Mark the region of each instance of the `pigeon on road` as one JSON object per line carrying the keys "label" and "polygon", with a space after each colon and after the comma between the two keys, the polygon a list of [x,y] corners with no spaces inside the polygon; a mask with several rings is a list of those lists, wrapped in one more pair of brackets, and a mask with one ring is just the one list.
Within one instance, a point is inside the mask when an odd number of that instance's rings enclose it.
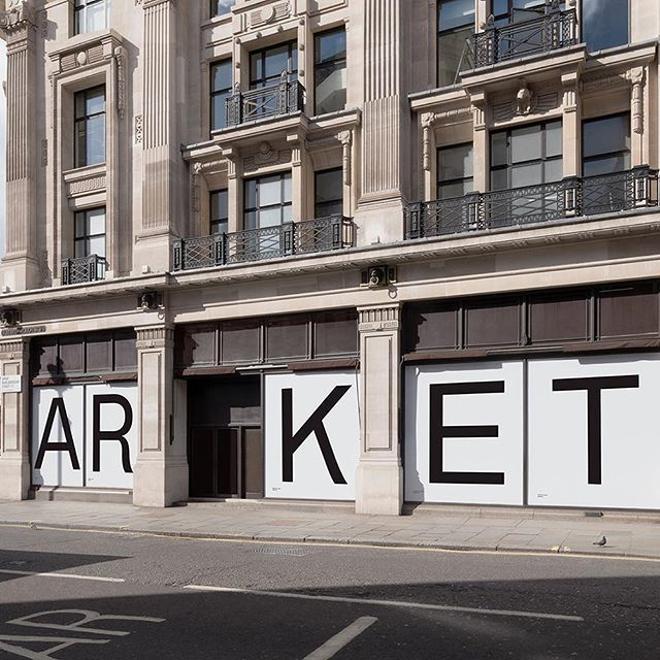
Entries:
{"label": "pigeon on road", "polygon": [[593,545],[600,546],[605,546],[607,542],[607,540],[605,536],[601,536],[603,537],[597,541],[593,542]]}

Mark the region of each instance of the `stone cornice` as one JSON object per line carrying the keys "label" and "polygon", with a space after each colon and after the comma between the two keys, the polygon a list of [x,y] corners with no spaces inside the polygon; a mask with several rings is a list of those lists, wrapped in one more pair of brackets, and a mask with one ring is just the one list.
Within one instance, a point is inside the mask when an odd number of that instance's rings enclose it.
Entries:
{"label": "stone cornice", "polygon": [[372,265],[376,260],[393,265],[481,255],[563,244],[574,244],[632,236],[660,234],[660,209],[650,211],[622,213],[613,218],[605,216],[551,223],[519,229],[514,228],[449,237],[445,237],[353,248],[334,253],[293,256],[261,263],[243,264],[185,272],[165,273],[156,275],[129,277],[71,286],[36,290],[0,295],[0,305],[23,308],[36,305],[115,297],[137,293],[146,289],[177,291],[182,287],[199,288],[283,277],[352,270],[357,271]]}
{"label": "stone cornice", "polygon": [[0,33],[8,38],[16,35],[22,31],[27,31],[30,27],[35,28],[37,23],[36,14],[31,0],[9,0],[6,9],[0,12]]}

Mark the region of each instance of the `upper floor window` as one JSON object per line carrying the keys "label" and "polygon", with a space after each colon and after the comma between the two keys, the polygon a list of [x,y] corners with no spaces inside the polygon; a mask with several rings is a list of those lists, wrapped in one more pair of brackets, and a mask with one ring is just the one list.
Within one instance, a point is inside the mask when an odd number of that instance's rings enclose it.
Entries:
{"label": "upper floor window", "polygon": [[623,113],[584,121],[582,134],[583,176],[593,176],[620,172],[630,168],[630,117],[628,113]]}
{"label": "upper floor window", "polygon": [[271,175],[246,180],[244,187],[244,229],[253,229],[277,226],[291,221],[292,213],[292,197],[291,172]]}
{"label": "upper floor window", "polygon": [[338,168],[315,172],[315,218],[322,218],[324,217],[343,214],[343,172],[342,168]]}
{"label": "upper floor window", "polygon": [[106,242],[105,238],[106,230],[106,213],[103,207],[81,211],[75,213],[74,225],[74,258],[82,258],[94,255],[101,257],[105,257],[106,247]]}
{"label": "upper floor window", "polygon": [[74,30],[75,34],[80,34],[105,29],[109,26],[109,17],[111,4],[111,0],[75,0],[74,5]]}
{"label": "upper floor window", "polygon": [[315,113],[320,114],[342,110],[346,104],[346,33],[344,27],[319,34],[315,36]]}
{"label": "upper floor window", "polygon": [[540,18],[545,14],[546,0],[493,0],[492,11],[497,25],[501,25],[511,23],[523,22]]}
{"label": "upper floor window", "polygon": [[224,189],[211,192],[210,197],[210,228],[211,234],[218,234],[227,233],[228,229],[228,189]]}
{"label": "upper floor window", "polygon": [[290,73],[289,80],[296,80],[298,68],[298,54],[296,42],[289,42],[250,53],[250,89],[256,89],[278,84],[284,71]]}
{"label": "upper floor window", "polygon": [[562,128],[561,121],[547,122],[491,133],[491,190],[501,190],[538,185],[561,180],[563,171],[562,162]]}
{"label": "upper floor window", "polygon": [[475,0],[438,0],[438,41],[437,54],[438,86],[454,85],[459,71],[467,67],[467,62],[463,56],[467,39],[474,33],[475,19]]}
{"label": "upper floor window", "polygon": [[582,37],[587,46],[587,50],[591,52],[626,44],[629,40],[629,0],[582,0]]}
{"label": "upper floor window", "polygon": [[231,8],[235,5],[235,0],[210,0],[210,16],[213,17],[225,15],[231,12]]}
{"label": "upper floor window", "polygon": [[81,167],[98,164],[105,162],[105,86],[100,86],[76,93],[74,98],[75,112],[74,130],[75,140],[74,167]]}
{"label": "upper floor window", "polygon": [[438,177],[437,188],[437,199],[443,199],[461,197],[473,191],[473,143],[467,143],[438,149],[437,173]]}
{"label": "upper floor window", "polygon": [[232,93],[232,64],[231,60],[223,60],[212,65],[211,70],[211,130],[218,130],[226,127],[226,101]]}

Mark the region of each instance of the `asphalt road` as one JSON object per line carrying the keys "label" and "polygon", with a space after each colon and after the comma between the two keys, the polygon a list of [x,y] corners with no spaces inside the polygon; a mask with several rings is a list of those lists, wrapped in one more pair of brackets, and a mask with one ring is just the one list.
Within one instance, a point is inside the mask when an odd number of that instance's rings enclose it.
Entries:
{"label": "asphalt road", "polygon": [[660,658],[660,562],[557,556],[534,556],[330,546],[231,542],[0,527],[0,658],[30,658],[34,660],[121,659],[175,659],[274,658],[281,659],[368,658],[525,658],[543,660],[554,658]]}

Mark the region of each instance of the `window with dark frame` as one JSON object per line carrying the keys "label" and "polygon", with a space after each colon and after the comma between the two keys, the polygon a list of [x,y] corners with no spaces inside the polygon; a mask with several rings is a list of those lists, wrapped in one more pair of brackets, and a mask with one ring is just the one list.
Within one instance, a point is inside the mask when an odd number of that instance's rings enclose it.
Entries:
{"label": "window with dark frame", "polygon": [[210,89],[211,91],[211,130],[213,131],[222,129],[227,127],[226,102],[232,93],[232,60],[222,60],[213,64],[210,71],[211,81]]}
{"label": "window with dark frame", "polygon": [[473,143],[466,143],[437,149],[437,199],[441,200],[460,197],[473,191]]}
{"label": "window with dark frame", "polygon": [[439,87],[455,84],[459,71],[467,67],[467,62],[462,62],[467,39],[475,32],[475,0],[439,0],[438,5],[437,82]]}
{"label": "window with dark frame", "polygon": [[495,20],[495,24],[499,26],[511,23],[519,23],[544,17],[545,12],[546,0],[493,0],[492,5],[492,13]]}
{"label": "window with dark frame", "polygon": [[290,81],[296,80],[298,72],[298,56],[297,43],[294,41],[255,51],[250,53],[250,89],[257,89],[274,85],[280,82],[283,71],[288,71]]}
{"label": "window with dark frame", "polygon": [[561,181],[563,169],[562,156],[562,122],[558,120],[497,131],[491,134],[491,190],[497,191]]}
{"label": "window with dark frame", "polygon": [[228,189],[222,189],[210,193],[210,234],[220,234],[227,233],[228,229]]}
{"label": "window with dark frame", "polygon": [[244,229],[253,229],[277,226],[291,221],[292,207],[291,173],[286,171],[285,173],[270,175],[244,180]]}
{"label": "window with dark frame", "polygon": [[582,10],[581,14],[582,26],[582,41],[586,44],[588,53],[623,45],[629,43],[630,17],[630,9],[629,0],[582,0]]}
{"label": "window with dark frame", "polygon": [[232,8],[235,4],[235,0],[210,0],[210,15],[213,19],[213,17],[222,16],[230,13]]}
{"label": "window with dark frame", "polygon": [[314,178],[315,182],[314,192],[315,198],[315,218],[322,218],[330,216],[341,216],[343,213],[343,168],[336,168],[332,169],[315,172]]}
{"label": "window with dark frame", "polygon": [[76,212],[74,218],[74,258],[82,258],[94,255],[101,257],[105,257],[106,245],[106,214],[105,207],[103,207]]}
{"label": "window with dark frame", "polygon": [[109,16],[111,5],[111,0],[75,0],[73,5],[74,21],[74,34],[76,35],[106,29],[109,25]]}
{"label": "window with dark frame", "polygon": [[587,177],[624,171],[630,168],[630,116],[628,112],[585,120],[582,124],[582,138],[583,176]]}
{"label": "window with dark frame", "polygon": [[347,87],[346,74],[347,60],[345,27],[342,27],[315,35],[315,114],[321,114],[339,111],[344,109],[346,105],[346,91]]}
{"label": "window with dark frame", "polygon": [[74,164],[76,168],[105,163],[105,86],[99,86],[78,92],[74,96],[75,113],[74,120],[74,133],[75,137],[74,154]]}

